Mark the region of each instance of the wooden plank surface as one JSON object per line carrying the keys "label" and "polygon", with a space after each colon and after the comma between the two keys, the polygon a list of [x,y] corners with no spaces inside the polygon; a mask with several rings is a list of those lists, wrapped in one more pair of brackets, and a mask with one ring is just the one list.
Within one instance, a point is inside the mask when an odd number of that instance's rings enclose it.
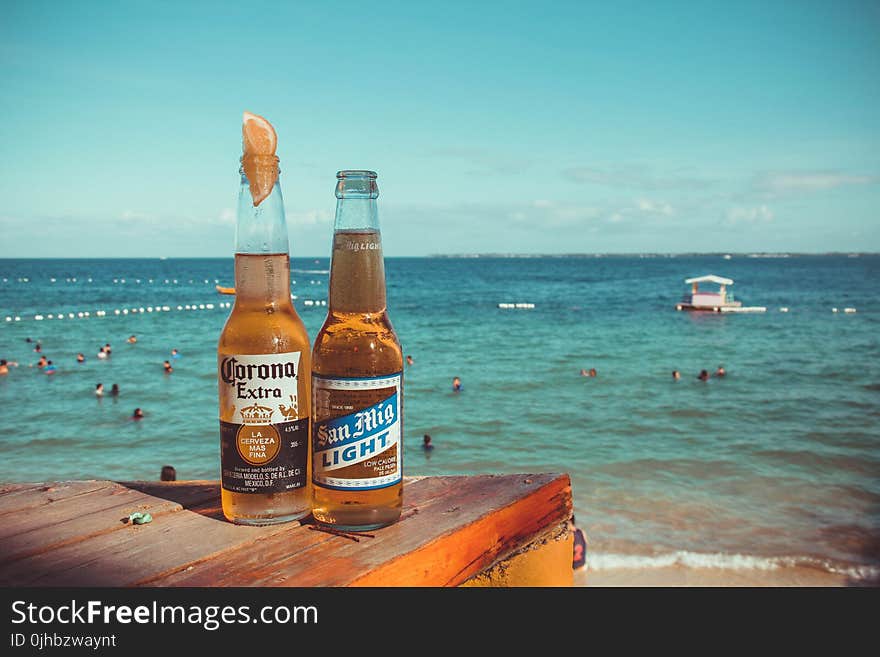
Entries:
{"label": "wooden plank surface", "polygon": [[113,482],[89,480],[90,481],[69,481],[46,484],[21,484],[5,485],[3,491],[0,495],[0,517],[7,513],[39,508],[63,499],[70,499],[97,490],[106,489],[113,486]]}
{"label": "wooden plank surface", "polygon": [[[0,513],[6,522],[0,524],[0,584],[10,586],[334,586],[457,585],[567,520],[571,513],[570,481],[566,474],[431,477],[404,480],[404,510],[399,523],[362,535],[334,535],[306,522],[263,527],[239,527],[222,519],[218,482],[78,482],[0,487]],[[122,522],[134,510],[150,511],[154,522],[136,527]]]}
{"label": "wooden plank surface", "polygon": [[69,494],[57,496],[52,502],[5,513],[0,524],[0,545],[4,546],[0,554],[0,582],[4,581],[2,566],[23,558],[59,548],[63,545],[80,541],[124,528],[130,514],[136,511],[149,513],[155,518],[182,510],[189,505],[201,504],[212,501],[219,493],[216,485],[194,485],[183,487],[170,499],[151,495],[118,483],[104,482],[111,485],[78,489],[69,487],[64,491]]}

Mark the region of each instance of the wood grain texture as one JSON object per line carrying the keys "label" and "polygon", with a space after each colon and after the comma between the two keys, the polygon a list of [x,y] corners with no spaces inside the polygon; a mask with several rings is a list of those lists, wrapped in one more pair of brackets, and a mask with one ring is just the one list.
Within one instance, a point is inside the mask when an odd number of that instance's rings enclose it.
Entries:
{"label": "wood grain texture", "polygon": [[[333,534],[305,521],[266,527],[242,527],[225,521],[220,510],[218,482],[70,482],[0,486],[0,512],[6,522],[0,524],[0,584],[10,586],[455,586],[527,545],[571,516],[571,489],[567,474],[430,477],[404,480],[404,510],[399,523],[365,534]],[[151,512],[154,522],[136,527],[122,522],[134,510]]]}

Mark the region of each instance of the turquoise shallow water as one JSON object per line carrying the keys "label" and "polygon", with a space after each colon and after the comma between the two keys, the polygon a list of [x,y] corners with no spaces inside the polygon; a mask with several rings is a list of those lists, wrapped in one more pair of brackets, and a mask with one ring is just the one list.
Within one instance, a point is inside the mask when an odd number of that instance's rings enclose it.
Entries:
{"label": "turquoise shallow water", "polygon": [[[593,568],[679,564],[770,569],[795,563],[848,573],[857,582],[880,573],[880,302],[876,288],[880,257],[808,256],[773,258],[674,257],[387,259],[390,314],[405,350],[416,362],[405,371],[405,473],[412,474],[562,471],[571,474],[578,524],[587,531]],[[214,347],[232,298],[217,294],[213,285],[232,283],[231,260],[0,260],[0,357],[19,362],[0,382],[1,481],[28,481],[73,478],[157,478],[162,464],[174,464],[180,478],[218,478],[219,467]],[[768,313],[734,316],[675,312],[686,277],[708,273],[734,278],[733,289],[746,305],[766,305]],[[294,259],[296,307],[314,337],[327,309],[307,302],[326,300],[328,259]],[[38,340],[59,369],[53,377],[39,373],[29,339]],[[120,384],[121,397],[95,399],[95,383]],[[697,382],[696,373],[725,364],[727,377]],[[162,364],[175,346],[182,352],[170,376],[163,375]],[[100,362],[94,355],[105,341],[113,345],[112,359]],[[420,446],[426,432],[437,446],[428,459]],[[534,309],[499,309],[498,303],[534,303]],[[136,406],[148,414],[140,423],[127,419]],[[452,376],[461,376],[465,390],[452,393]],[[580,377],[580,368],[597,368],[597,378]],[[682,381],[672,382],[672,368],[682,371]],[[87,355],[84,365],[74,362],[77,351]],[[132,332],[139,337],[135,346],[124,341]]]}

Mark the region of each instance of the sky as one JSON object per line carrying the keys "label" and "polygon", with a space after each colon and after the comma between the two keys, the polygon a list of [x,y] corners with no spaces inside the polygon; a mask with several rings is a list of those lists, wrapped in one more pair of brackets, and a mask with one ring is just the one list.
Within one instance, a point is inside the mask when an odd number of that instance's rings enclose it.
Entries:
{"label": "sky", "polygon": [[377,170],[385,256],[473,253],[793,252],[880,251],[880,3],[851,1],[605,2],[201,2],[97,3],[0,0],[0,155],[0,257],[215,257],[232,255],[243,110],[261,114],[275,125],[292,256],[329,256],[336,172],[341,169]]}

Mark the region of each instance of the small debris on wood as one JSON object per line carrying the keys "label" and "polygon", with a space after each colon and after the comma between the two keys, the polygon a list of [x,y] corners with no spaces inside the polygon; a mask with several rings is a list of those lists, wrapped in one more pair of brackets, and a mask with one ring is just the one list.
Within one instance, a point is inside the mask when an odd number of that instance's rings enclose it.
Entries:
{"label": "small debris on wood", "polygon": [[129,515],[128,519],[132,524],[139,525],[150,523],[153,519],[150,513],[135,512]]}

